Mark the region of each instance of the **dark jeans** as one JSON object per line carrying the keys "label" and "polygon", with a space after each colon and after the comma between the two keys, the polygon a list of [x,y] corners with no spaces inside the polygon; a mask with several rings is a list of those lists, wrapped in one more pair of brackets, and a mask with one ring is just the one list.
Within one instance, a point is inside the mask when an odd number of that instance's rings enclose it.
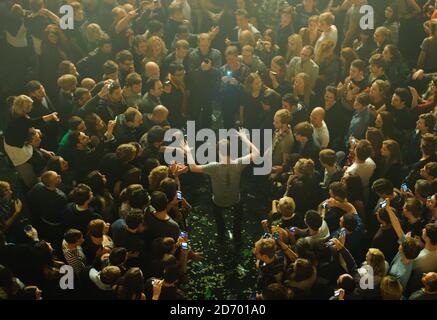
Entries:
{"label": "dark jeans", "polygon": [[226,229],[223,210],[230,209],[233,216],[233,237],[234,241],[241,241],[241,234],[243,215],[243,210],[241,202],[229,208],[220,207],[213,203],[213,212],[215,220],[216,220],[218,236],[220,238],[224,238]]}

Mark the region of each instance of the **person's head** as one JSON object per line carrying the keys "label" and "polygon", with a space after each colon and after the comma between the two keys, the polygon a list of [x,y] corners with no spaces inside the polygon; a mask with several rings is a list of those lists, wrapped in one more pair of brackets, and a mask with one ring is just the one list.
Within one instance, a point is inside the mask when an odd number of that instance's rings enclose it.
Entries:
{"label": "person's head", "polygon": [[329,194],[330,196],[338,201],[345,201],[347,197],[347,189],[346,184],[337,181],[330,184],[329,189]]}
{"label": "person's head", "polygon": [[370,248],[367,253],[366,256],[366,261],[369,266],[373,268],[374,276],[384,276],[386,272],[385,259],[385,257],[382,251],[378,249],[374,248]]}
{"label": "person's head", "polygon": [[433,154],[437,151],[437,137],[431,133],[427,133],[422,136],[421,140],[420,147],[421,150],[423,155],[427,156],[431,156]]}
{"label": "person's head", "polygon": [[105,33],[103,33],[100,36],[99,40],[98,38],[98,47],[100,51],[101,52],[106,55],[107,55],[111,54],[112,50],[112,41],[110,37]]}
{"label": "person's head", "polygon": [[287,288],[283,285],[279,283],[271,283],[263,290],[262,295],[262,299],[265,300],[288,300],[289,296]]}
{"label": "person's head", "polygon": [[147,40],[146,36],[138,34],[134,36],[132,45],[135,51],[138,55],[142,57],[145,56],[147,47],[146,42],[147,44]]}
{"label": "person's head", "polygon": [[386,81],[378,79],[379,80],[374,81],[370,88],[370,89],[369,93],[371,101],[373,104],[378,104],[385,103],[389,95],[390,89],[390,85],[389,81]]}
{"label": "person's head", "polygon": [[351,213],[346,213],[348,214],[344,214],[340,219],[340,220],[339,224],[341,228],[345,228],[346,230],[347,231],[351,233],[355,231],[357,229],[358,225],[357,218],[356,220],[355,214]]}
{"label": "person's head", "polygon": [[359,112],[366,110],[370,103],[370,96],[366,93],[360,93],[355,99],[354,105],[353,106],[356,111]]}
{"label": "person's head", "polygon": [[131,300],[135,297],[139,297],[143,293],[144,289],[144,277],[141,269],[137,267],[133,267],[128,270],[120,279],[121,284],[118,288],[117,294],[120,299]]}
{"label": "person's head", "polygon": [[425,292],[432,293],[434,294],[437,293],[437,273],[435,272],[429,272],[424,274],[421,280],[423,285],[424,285]]}
{"label": "person's head", "polygon": [[421,244],[419,239],[410,236],[406,236],[404,240],[400,243],[399,247],[399,251],[401,255],[402,256],[406,259],[411,261],[417,258],[423,248]]}
{"label": "person's head", "polygon": [[245,46],[246,45],[254,46],[256,41],[255,39],[255,35],[249,30],[244,30],[240,32],[239,39],[239,43],[241,47]]}
{"label": "person's head", "polygon": [[20,95],[13,100],[12,109],[12,115],[17,118],[26,116],[30,113],[32,109],[33,101],[29,96],[24,95]]}
{"label": "person's head", "polygon": [[148,24],[148,29],[150,36],[158,36],[162,38],[164,35],[164,24],[160,21],[156,19],[152,19]]}
{"label": "person's head", "polygon": [[234,46],[230,46],[226,48],[225,55],[227,65],[232,66],[230,67],[237,65],[238,63],[238,48]]}
{"label": "person's head", "polygon": [[356,286],[356,284],[353,278],[350,274],[343,274],[339,276],[337,280],[337,287],[344,290],[346,295],[349,294],[350,294],[355,290]]}
{"label": "person's head", "polygon": [[101,173],[100,171],[96,170],[94,170],[88,174],[85,180],[87,185],[92,189],[94,194],[102,196],[106,195],[105,194],[106,187],[107,181],[106,176]]}
{"label": "person's head", "polygon": [[362,181],[359,175],[344,175],[340,182],[342,182],[346,184],[348,192],[348,199],[350,202],[359,201],[364,201],[364,190]]}
{"label": "person's head", "polygon": [[293,198],[286,196],[279,200],[278,207],[278,211],[282,216],[286,217],[290,217],[294,214],[296,206]]}
{"label": "person's head", "polygon": [[118,65],[119,69],[121,71],[129,73],[134,71],[134,61],[132,53],[128,50],[120,50],[116,55],[115,59]]}
{"label": "person's head", "polygon": [[244,45],[241,52],[242,58],[243,63],[247,65],[251,65],[253,61],[254,53],[254,47],[250,45]]}
{"label": "person's head", "polygon": [[304,95],[306,99],[311,89],[309,84],[310,79],[307,73],[300,73],[295,76],[293,87],[295,96],[296,95]]}
{"label": "person's head", "polygon": [[38,129],[33,128],[29,128],[28,133],[27,140],[26,138],[25,144],[28,145],[32,146],[34,148],[39,148],[42,140],[42,134],[40,130]]}
{"label": "person's head", "polygon": [[323,167],[335,167],[337,163],[337,158],[336,153],[334,150],[330,149],[324,149],[320,151],[319,156],[319,160]]}
{"label": "person's head", "polygon": [[57,172],[53,171],[45,171],[41,176],[41,181],[47,189],[55,189],[60,185],[61,181],[61,177]]}
{"label": "person's head", "polygon": [[300,56],[300,57],[303,63],[304,62],[310,61],[313,58],[314,54],[314,49],[312,46],[308,45],[306,47],[305,45],[301,51]]}
{"label": "person's head", "polygon": [[383,55],[383,58],[386,63],[394,63],[400,61],[401,57],[401,54],[399,50],[395,45],[389,44],[384,47],[382,55]]}
{"label": "person's head", "polygon": [[410,105],[412,97],[410,92],[408,89],[404,88],[397,88],[394,93],[392,97],[391,104],[395,109],[403,109],[408,105]]}
{"label": "person's head", "polygon": [[119,146],[118,146],[115,152],[116,154],[117,159],[124,165],[134,160],[136,156],[137,151],[135,147],[131,144],[123,144]]}
{"label": "person's head", "polygon": [[356,59],[351,63],[349,71],[350,78],[355,81],[361,81],[364,77],[366,65],[365,62],[359,59]]}
{"label": "person's head", "polygon": [[428,162],[420,171],[421,177],[429,181],[434,181],[437,177],[437,162]]}
{"label": "person's head", "polygon": [[372,55],[369,61],[369,67],[371,74],[375,77],[377,77],[384,74],[385,72],[385,61],[383,60],[383,56],[380,54],[375,54],[373,55]]}
{"label": "person's head", "polygon": [[162,144],[164,139],[165,133],[165,129],[160,126],[156,125],[155,125],[148,131],[147,136],[147,143],[150,145],[152,145],[157,148]]}
{"label": "person's head", "polygon": [[348,48],[342,48],[340,52],[340,56],[343,63],[345,67],[345,70],[349,70],[351,64],[354,60],[359,59],[359,57],[357,53],[352,48],[346,47]]}
{"label": "person's head", "polygon": [[294,8],[291,6],[286,6],[281,10],[280,21],[280,22],[282,26],[286,26],[293,22],[292,21],[294,13]]}
{"label": "person's head", "polygon": [[151,58],[158,59],[158,58],[166,56],[168,51],[164,42],[159,36],[151,36],[147,41],[146,58],[144,59]]}
{"label": "person's head", "polygon": [[388,28],[384,27],[378,27],[375,31],[374,36],[374,40],[378,47],[379,46],[380,46],[387,43],[387,42],[391,42],[391,38],[392,36],[391,32]]}
{"label": "person's head", "polygon": [[294,129],[294,134],[296,141],[303,143],[306,143],[312,139],[314,130],[310,123],[308,122],[302,122],[298,124],[297,124]]}
{"label": "person's head", "polygon": [[182,5],[174,2],[170,4],[168,8],[169,18],[177,22],[183,22],[184,18],[183,9]]}
{"label": "person's head", "polygon": [[74,203],[79,206],[85,206],[89,204],[93,197],[93,193],[91,189],[88,185],[82,184],[78,184],[71,192],[69,196]]}
{"label": "person's head", "polygon": [[275,113],[274,118],[273,124],[275,129],[278,130],[282,129],[287,128],[291,120],[291,116],[290,112],[286,109],[280,109]]}
{"label": "person's head", "polygon": [[385,135],[393,133],[393,132],[395,128],[395,124],[393,115],[389,112],[385,111],[379,112],[376,118],[375,123],[376,128],[380,129],[383,133]]}
{"label": "person's head", "polygon": [[293,34],[288,37],[287,46],[287,59],[291,58],[295,56],[299,56],[301,52],[303,47],[302,38],[299,34]]}
{"label": "person's head", "polygon": [[10,183],[6,181],[1,181],[0,179],[0,199],[5,200],[9,200],[12,198],[13,192]]}
{"label": "person's head", "polygon": [[111,60],[106,60],[102,67],[103,73],[103,79],[105,80],[110,79],[114,81],[118,82],[118,72],[119,68],[117,63],[115,61]]}
{"label": "person's head", "polygon": [[77,87],[74,93],[74,99],[77,103],[79,107],[81,107],[92,98],[91,93],[89,89],[83,87],[79,87],[78,89]]}
{"label": "person's head", "polygon": [[169,202],[167,197],[166,194],[160,191],[153,191],[151,195],[151,204],[154,209],[158,212],[166,211],[168,203]]}
{"label": "person's head", "polygon": [[190,47],[188,41],[184,40],[178,40],[175,44],[175,48],[176,56],[182,59],[184,59],[188,55]]}
{"label": "person's head", "polygon": [[324,109],[320,107],[315,107],[317,108],[314,108],[310,115],[310,119],[311,123],[315,128],[319,128],[323,126],[323,124],[325,116],[325,111]]}
{"label": "person's head", "polygon": [[269,28],[264,31],[263,36],[264,41],[268,41],[269,42],[274,46],[276,43],[276,34],[274,30],[275,29]]}
{"label": "person's head", "polygon": [[169,72],[176,83],[183,83],[184,81],[186,72],[185,69],[184,65],[180,63],[171,63],[169,67]]}
{"label": "person's head", "polygon": [[125,122],[126,126],[129,128],[134,129],[139,127],[143,122],[143,120],[141,112],[136,109],[132,107],[130,107],[124,112]]}
{"label": "person's head", "polygon": [[122,274],[120,268],[117,266],[111,265],[103,268],[100,273],[100,278],[101,282],[107,285],[111,285],[115,284]]}
{"label": "person's head", "polygon": [[144,225],[144,215],[142,210],[140,209],[131,209],[128,213],[125,218],[126,225],[130,230],[132,232],[139,233],[143,232],[145,228]]}
{"label": "person's head", "polygon": [[299,102],[298,98],[294,95],[290,93],[286,93],[282,98],[282,109],[288,110],[290,113],[298,106]]}
{"label": "person's head", "polygon": [[64,239],[67,244],[77,247],[77,246],[81,246],[84,241],[84,239],[81,231],[80,231],[76,229],[68,229],[64,234]]}
{"label": "person's head", "polygon": [[247,29],[249,25],[249,15],[247,11],[243,9],[239,9],[235,11],[236,22],[237,26],[242,29]]}
{"label": "person's head", "polygon": [[77,80],[76,76],[69,74],[65,74],[58,78],[57,83],[58,87],[65,93],[71,94],[74,93],[75,90],[77,85]]}
{"label": "person's head", "polygon": [[298,283],[301,282],[309,282],[313,280],[315,280],[316,274],[316,270],[312,262],[306,259],[299,258],[293,263],[292,268],[291,280],[292,280]]}
{"label": "person's head", "polygon": [[261,261],[265,263],[269,263],[273,261],[275,257],[276,249],[276,244],[274,239],[270,238],[271,239],[262,239],[258,240],[255,244],[255,249],[254,251],[256,259]]}
{"label": "person's head", "polygon": [[200,33],[198,37],[198,47],[200,51],[204,54],[205,54],[209,51],[211,43],[210,35],[207,33]]}
{"label": "person's head", "polygon": [[[85,33],[86,38],[89,42],[94,43],[98,42],[104,33],[100,26],[96,23],[91,23],[86,26]],[[111,50],[112,48],[112,42],[111,44]]]}
{"label": "person's head", "polygon": [[411,198],[407,198],[403,206],[403,216],[409,221],[415,219],[420,219],[422,215],[423,207],[422,202],[417,199],[413,197]]}
{"label": "person's head", "polygon": [[162,191],[166,195],[169,202],[168,207],[170,208],[177,204],[178,204],[179,200],[177,198],[177,194],[178,186],[175,180],[172,178],[167,177],[162,180],[159,185],[159,191]]}
{"label": "person's head", "polygon": [[385,8],[384,15],[387,20],[398,20],[398,15],[396,6],[392,5],[389,5]]}
{"label": "person's head", "polygon": [[316,32],[318,28],[319,15],[313,15],[308,18],[308,25],[307,23],[308,29],[309,31]]}
{"label": "person's head", "polygon": [[397,163],[401,163],[401,153],[399,143],[394,140],[384,140],[381,149],[381,155],[385,160],[388,164]]}
{"label": "person's head", "polygon": [[418,179],[415,184],[414,186],[415,192],[415,197],[422,201],[425,201],[427,197],[431,195],[432,193],[432,187],[430,182],[426,180],[422,179]]}
{"label": "person's head", "polygon": [[403,291],[403,288],[401,284],[398,279],[393,276],[385,276],[382,280],[380,286],[380,288],[381,296],[383,300],[401,300]]}
{"label": "person's head", "polygon": [[325,107],[330,107],[334,105],[336,103],[337,99],[337,95],[338,93],[336,87],[332,86],[327,86],[325,89],[324,99],[325,105]]}
{"label": "person's head", "polygon": [[433,222],[435,223],[428,223],[422,231],[422,238],[424,241],[426,245],[430,245],[435,246],[437,245],[437,222]]}
{"label": "person's head", "polygon": [[68,74],[72,75],[76,77],[79,75],[77,71],[76,67],[74,63],[68,60],[63,60],[59,65],[58,70],[59,76],[65,75]]}
{"label": "person's head", "polygon": [[179,264],[175,263],[176,264],[170,264],[165,267],[163,271],[163,278],[165,283],[168,284],[173,284],[179,281],[179,280],[181,276],[181,272]]}
{"label": "person's head", "polygon": [[162,82],[158,79],[148,79],[146,83],[145,84],[145,90],[151,95],[155,97],[159,97],[162,95],[163,91],[163,86]]}
{"label": "person's head", "polygon": [[160,68],[158,64],[152,61],[148,61],[144,66],[144,69],[145,75],[147,79],[152,79],[159,80],[160,76]]}
{"label": "person's head", "polygon": [[271,71],[278,73],[279,76],[281,76],[285,75],[286,70],[287,66],[287,63],[285,58],[281,56],[275,56],[272,60],[270,66]]}
{"label": "person's head", "polygon": [[133,73],[129,73],[126,78],[126,87],[130,89],[131,91],[132,92],[136,94],[141,94],[142,86],[142,80],[141,75],[135,72],[131,72]]}
{"label": "person's head", "polygon": [[434,36],[432,37],[437,38],[437,21],[436,19],[432,19],[430,23],[430,32],[431,36]]}
{"label": "person's head", "polygon": [[126,249],[122,247],[116,247],[112,249],[109,256],[109,265],[114,266],[119,266],[126,262],[126,261],[128,257],[128,253]]}
{"label": "person's head", "polygon": [[123,97],[122,94],[122,89],[119,83],[118,82],[114,82],[110,84],[108,90],[108,101],[112,103],[120,103]]}
{"label": "person's head", "polygon": [[319,29],[324,32],[326,32],[330,31],[332,25],[334,24],[335,20],[335,16],[330,12],[323,12],[319,17]]}
{"label": "person's head", "polygon": [[320,215],[317,211],[312,210],[308,210],[305,215],[305,216],[304,220],[306,225],[312,232],[317,233],[322,225],[323,221],[322,217]]}
{"label": "person's head", "polygon": [[[89,91],[90,92],[95,88],[96,84],[95,80],[91,78],[83,78],[81,82],[80,87],[76,91],[80,89],[85,89]],[[87,101],[91,99],[91,94],[89,94],[89,98],[85,101],[84,102],[80,102],[80,106],[81,106]]]}
{"label": "person's head", "polygon": [[360,140],[357,145],[355,149],[355,152],[357,159],[358,160],[362,162],[366,161],[365,160],[371,156],[373,149],[372,144],[367,140]]}
{"label": "person's head", "polygon": [[162,105],[155,106],[152,112],[152,119],[154,123],[158,125],[162,123],[167,119],[169,112],[167,108]]}
{"label": "person's head", "polygon": [[421,134],[428,133],[432,132],[436,123],[436,119],[433,113],[426,113],[420,115],[416,123],[416,129],[418,129],[419,130]]}
{"label": "person's head", "polygon": [[313,160],[309,159],[303,159],[303,158],[298,160],[295,164],[293,168],[294,174],[298,176],[304,176],[308,177],[313,175],[315,170],[315,166]]}

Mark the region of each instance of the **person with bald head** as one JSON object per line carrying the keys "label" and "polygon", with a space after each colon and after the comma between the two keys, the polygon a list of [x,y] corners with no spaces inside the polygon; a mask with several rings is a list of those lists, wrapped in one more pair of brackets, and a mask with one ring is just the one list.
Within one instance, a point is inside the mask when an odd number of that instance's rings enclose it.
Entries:
{"label": "person with bald head", "polygon": [[166,107],[162,105],[159,105],[155,107],[151,113],[147,113],[143,114],[143,123],[140,128],[140,131],[143,135],[148,132],[151,128],[155,126],[159,126],[163,128],[164,129],[168,129],[170,128],[170,124],[168,120],[169,111]]}
{"label": "person with bald head", "polygon": [[322,149],[327,147],[329,144],[329,132],[326,124],[324,120],[325,116],[325,111],[322,107],[317,107],[311,112],[310,117],[311,124],[314,130],[313,131],[313,136],[314,138],[318,143]]}
{"label": "person with bald head", "polygon": [[150,61],[144,65],[144,68],[145,80],[152,79],[159,79],[160,77],[160,68],[158,64],[154,62]]}
{"label": "person with bald head", "polygon": [[67,197],[65,193],[58,188],[61,182],[61,176],[54,171],[46,171],[41,176],[41,182],[37,183],[29,192],[28,197],[28,202],[33,224],[37,229],[41,238],[54,244],[59,244],[62,237],[62,220],[61,213],[64,209],[67,203]]}

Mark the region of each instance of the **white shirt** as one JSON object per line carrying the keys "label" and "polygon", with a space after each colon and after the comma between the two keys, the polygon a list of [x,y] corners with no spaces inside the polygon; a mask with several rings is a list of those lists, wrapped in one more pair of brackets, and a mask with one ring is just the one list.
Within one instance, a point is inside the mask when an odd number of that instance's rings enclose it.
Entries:
{"label": "white shirt", "polygon": [[437,250],[431,251],[425,248],[423,248],[418,257],[414,260],[413,269],[414,270],[420,273],[437,272]]}
{"label": "white shirt", "polygon": [[354,162],[351,166],[347,168],[345,174],[350,175],[358,175],[361,179],[364,189],[366,190],[369,184],[369,181],[375,170],[376,166],[373,160],[369,157],[364,163],[358,163]]}
{"label": "white shirt", "polygon": [[325,122],[323,121],[321,127],[317,128],[313,126],[313,138],[317,141],[321,148],[327,148],[329,144],[329,139],[330,139],[329,135],[329,131]]}
{"label": "white shirt", "polygon": [[329,40],[334,41],[334,47],[336,46],[338,39],[338,31],[335,25],[332,25],[330,31],[326,32],[322,32],[322,33],[320,37],[317,41],[315,45],[315,51],[313,51],[317,54],[319,48],[322,43]]}

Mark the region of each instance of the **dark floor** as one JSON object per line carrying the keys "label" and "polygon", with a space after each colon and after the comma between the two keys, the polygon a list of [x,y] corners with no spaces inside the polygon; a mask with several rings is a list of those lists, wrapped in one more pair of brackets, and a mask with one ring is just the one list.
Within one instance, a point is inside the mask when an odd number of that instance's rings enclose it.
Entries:
{"label": "dark floor", "polygon": [[[211,195],[209,183],[209,179],[201,175],[192,174],[186,178],[184,192],[193,207],[190,217],[189,243],[195,251],[203,252],[205,257],[201,262],[189,261],[189,281],[184,287],[189,299],[248,299],[254,289],[256,280],[255,259],[252,251],[254,243],[262,233],[260,222],[265,217],[268,210],[268,202],[259,187],[259,181],[250,175],[253,169],[249,168],[243,173],[242,186],[242,197],[244,212],[242,237],[243,241],[241,248],[236,249],[230,239],[225,243],[218,243],[217,238],[215,221],[212,214],[211,203]],[[225,215],[227,230],[232,230],[232,218],[229,211]]]}

